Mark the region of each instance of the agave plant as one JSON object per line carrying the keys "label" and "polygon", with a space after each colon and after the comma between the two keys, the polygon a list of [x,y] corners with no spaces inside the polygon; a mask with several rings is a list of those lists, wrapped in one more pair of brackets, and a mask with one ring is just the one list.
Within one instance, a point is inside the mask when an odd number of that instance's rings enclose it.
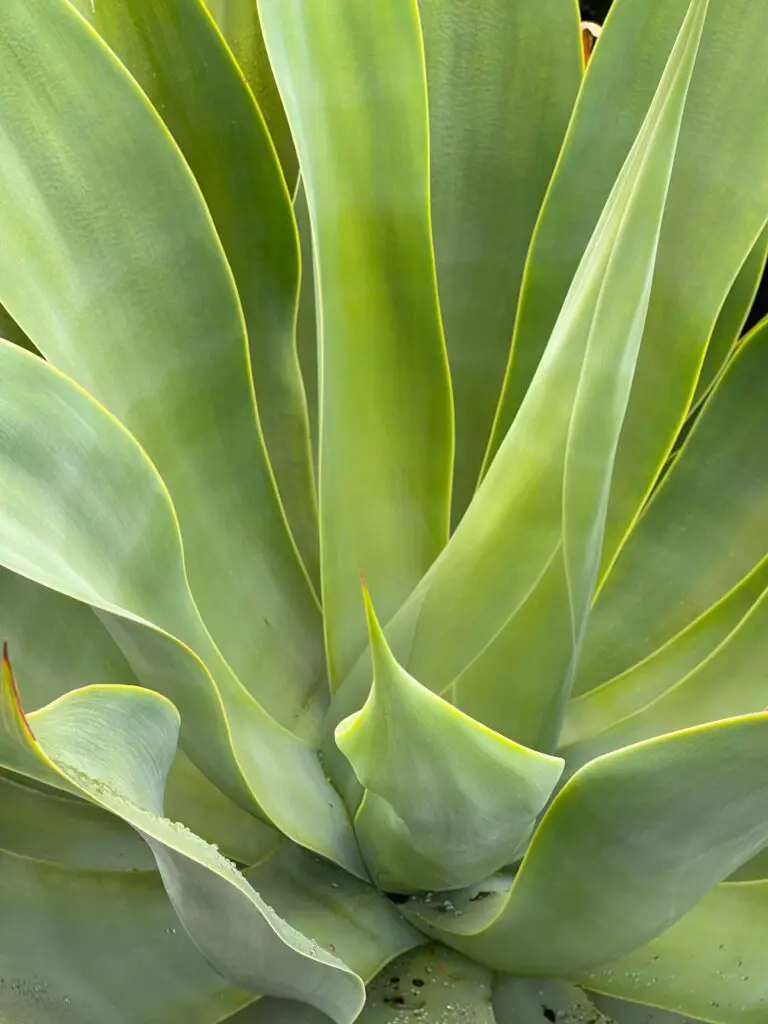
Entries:
{"label": "agave plant", "polygon": [[768,562],[768,323],[739,340],[768,248],[768,4],[745,0],[618,0],[585,70],[578,11],[571,0],[145,0],[3,0],[0,6],[0,283],[0,627],[7,640],[0,709],[0,1017],[14,1024],[290,1024],[302,1022],[568,1022],[764,1024],[768,1017]]}

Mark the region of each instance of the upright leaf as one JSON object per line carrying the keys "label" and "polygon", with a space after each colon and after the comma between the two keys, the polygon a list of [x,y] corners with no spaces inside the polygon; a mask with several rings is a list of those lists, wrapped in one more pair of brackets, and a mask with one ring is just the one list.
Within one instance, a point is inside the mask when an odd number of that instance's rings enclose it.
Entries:
{"label": "upright leaf", "polygon": [[365,793],[355,818],[355,829],[363,854],[380,889],[387,891],[445,890],[473,884],[511,861],[528,836],[557,783],[563,766],[562,760],[526,749],[487,729],[421,685],[396,662],[386,642],[367,591],[365,597],[373,665],[373,687],[364,708],[336,727],[336,742],[353,767]]}
{"label": "upright leaf", "polygon": [[303,702],[323,677],[320,615],[285,522],[256,417],[243,319],[231,272],[199,190],[171,137],[129,74],[66,0],[9,0],[0,6],[0,121],[0,232],[5,240],[0,257],[0,299],[45,356],[79,382],[126,424],[157,464],[178,511],[192,587],[211,633],[247,684],[284,724],[291,724],[282,704],[286,696]]}
{"label": "upright leaf", "polygon": [[319,587],[317,520],[306,403],[297,356],[295,334],[299,271],[298,241],[290,200],[269,135],[248,86],[200,0],[105,0],[94,6],[83,0],[80,9],[131,71],[178,143],[203,193],[234,276],[244,314],[260,422],[277,483],[299,550],[311,575]]}
{"label": "upright leaf", "polygon": [[320,424],[319,478],[321,555],[327,655],[332,686],[339,685],[364,647],[366,632],[359,596],[359,571],[364,571],[386,618],[392,615],[431,564],[447,540],[452,456],[452,414],[447,365],[438,311],[428,209],[428,124],[423,55],[415,0],[362,5],[356,0],[321,5],[311,0],[258,0],[264,36],[296,142],[312,227],[319,322]]}
{"label": "upright leaf", "polygon": [[459,520],[474,493],[492,424],[511,341],[524,260],[538,212],[554,166],[581,80],[582,70],[577,9],[572,0],[473,0],[422,0],[419,9],[424,38],[429,100],[432,225],[442,314],[450,363],[456,414],[456,460],[452,512],[453,523]]}
{"label": "upright leaf", "polygon": [[768,492],[768,322],[749,335],[709,398],[682,450],[640,518],[600,592],[592,612],[574,691],[582,693],[639,663],[697,619],[750,574],[766,555],[765,512]]}
{"label": "upright leaf", "polygon": [[[665,212],[643,344],[617,456],[604,543],[603,570],[607,569],[660,471],[687,410],[712,328],[733,282],[768,216],[768,179],[764,172],[768,151],[768,121],[761,115],[768,102],[768,76],[764,75],[768,43],[768,7],[747,0],[711,3],[690,91]],[[623,0],[612,11],[591,61],[561,158],[538,224],[527,266],[507,380],[490,452],[496,452],[521,404],[552,330],[560,307],[617,174],[637,134],[690,0],[650,4],[643,0]]]}
{"label": "upright leaf", "polygon": [[254,94],[267,125],[282,166],[284,176],[289,190],[294,188],[298,175],[298,161],[285,112],[270,65],[261,30],[256,0],[204,0],[239,64]]}
{"label": "upright leaf", "polygon": [[[619,176],[565,302],[548,347],[521,410],[465,516],[442,555],[393,621],[389,637],[396,655],[420,681],[439,693],[449,692],[459,708],[485,709],[485,724],[527,746],[546,751],[554,747],[596,579],[610,482],[639,346],[671,167],[675,156],[679,127],[707,4],[694,0],[642,129]],[[359,701],[366,682],[357,669],[347,684],[350,703]]]}

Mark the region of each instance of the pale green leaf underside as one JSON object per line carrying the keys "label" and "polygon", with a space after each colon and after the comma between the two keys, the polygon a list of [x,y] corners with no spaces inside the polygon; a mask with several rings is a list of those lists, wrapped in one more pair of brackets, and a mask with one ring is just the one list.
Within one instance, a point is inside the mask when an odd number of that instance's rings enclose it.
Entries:
{"label": "pale green leaf underside", "polygon": [[0,740],[0,761],[4,766],[86,797],[130,824],[150,845],[170,898],[182,923],[210,963],[235,986],[310,1002],[327,1012],[338,1024],[354,1021],[365,997],[362,982],[341,961],[287,924],[258,894],[229,861],[188,829],[162,816],[165,783],[175,751],[179,723],[178,714],[171,703],[153,692],[134,687],[94,687],[73,691],[25,719],[16,698],[9,666],[3,663],[3,730]]}
{"label": "pale green leaf underside", "polygon": [[521,844],[526,840],[560,777],[563,761],[520,746],[477,723],[419,683],[398,664],[388,647],[366,590],[365,599],[373,664],[373,689],[363,709],[341,722],[335,733],[336,743],[353,767],[365,793],[355,816],[356,835],[375,881],[385,891],[409,892],[453,889],[470,885],[511,862]]}

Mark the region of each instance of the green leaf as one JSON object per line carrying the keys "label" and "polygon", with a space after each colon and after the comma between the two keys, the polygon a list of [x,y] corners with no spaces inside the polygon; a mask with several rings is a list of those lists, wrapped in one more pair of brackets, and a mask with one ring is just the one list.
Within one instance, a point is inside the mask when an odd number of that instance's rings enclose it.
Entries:
{"label": "green leaf", "polygon": [[421,0],[419,10],[424,38],[429,102],[432,225],[442,314],[451,369],[456,415],[456,458],[452,518],[455,524],[462,517],[475,489],[491,428],[510,346],[523,267],[533,228],[562,142],[582,76],[581,49],[577,6],[568,0],[479,0],[469,11],[464,0]]}
{"label": "green leaf", "polygon": [[470,885],[508,863],[529,834],[558,781],[563,765],[561,760],[524,748],[485,728],[421,685],[398,664],[388,647],[366,588],[364,593],[373,665],[373,687],[365,706],[336,727],[336,743],[352,765],[365,793],[355,818],[356,835],[379,888],[386,892],[452,889]]}
{"label": "green leaf", "polygon": [[320,528],[326,646],[332,687],[339,685],[365,647],[366,629],[359,598],[359,572],[364,570],[385,619],[391,616],[417,583],[447,541],[452,461],[452,413],[446,354],[441,332],[429,222],[428,116],[422,47],[415,0],[372,5],[346,0],[329,5],[307,0],[258,0],[266,44],[296,142],[312,227],[318,305],[320,382]]}
{"label": "green leaf", "polygon": [[[768,1002],[768,948],[765,937],[768,920],[768,881],[720,885],[697,906],[668,931],[647,945],[600,970],[583,975],[580,982],[594,991],[623,999],[640,1001],[715,1024],[764,1024]],[[662,1016],[658,1024],[668,1024]],[[646,1024],[641,1015],[638,1024]]]}
{"label": "green leaf", "polygon": [[668,690],[634,713],[619,719],[606,728],[576,743],[562,748],[569,773],[588,761],[606,752],[664,733],[704,723],[760,711],[768,705],[768,685],[763,667],[768,661],[768,587],[764,587],[762,595],[733,630],[709,656]]}
{"label": "green leaf", "polygon": [[586,973],[640,947],[671,927],[717,884],[768,842],[765,802],[768,795],[768,713],[711,724],[665,736],[608,754],[582,768],[563,788],[548,809],[513,881],[475,887],[451,898],[451,912],[440,912],[423,899],[413,899],[401,909],[429,933],[481,962],[508,973],[583,978]]}
{"label": "green leaf", "polygon": [[764,559],[760,565],[721,600],[675,637],[632,668],[570,702],[559,740],[561,748],[577,744],[604,731],[619,721],[652,704],[715,655],[737,629],[768,587],[768,559]]}
{"label": "green leaf", "polygon": [[24,718],[8,662],[3,660],[1,762],[4,766],[90,799],[98,806],[119,816],[139,832],[150,846],[170,898],[183,925],[213,967],[238,987],[307,1001],[328,1013],[339,1024],[354,1021],[364,1000],[364,984],[343,963],[290,926],[272,910],[229,861],[188,829],[163,817],[164,788],[178,738],[179,716],[172,704],[160,695],[134,687],[91,687],[75,691]]}
{"label": "green leaf", "polygon": [[37,352],[36,347],[2,305],[0,305],[0,338],[10,341],[32,352]]}
{"label": "green leaf", "polygon": [[89,0],[83,0],[81,10],[138,81],[180,147],[202,191],[235,279],[245,319],[260,422],[279,490],[304,564],[319,587],[317,519],[306,403],[296,349],[295,328],[299,281],[298,240],[289,196],[274,149],[254,98],[201,0],[103,0],[92,7]]}
{"label": "green leaf", "polygon": [[73,867],[101,871],[133,871],[154,869],[155,863],[150,850],[137,834],[119,819],[92,804],[57,793],[27,786],[25,776],[0,775],[0,849],[27,857]]}
{"label": "green leaf", "polygon": [[766,227],[745,260],[723,304],[708,343],[706,354],[699,377],[693,401],[694,407],[706,393],[732,354],[747,319],[764,272],[768,255],[768,227]]}
{"label": "green leaf", "polygon": [[[387,630],[396,655],[418,679],[472,714],[484,713],[484,724],[534,749],[553,750],[597,574],[609,485],[639,345],[669,176],[675,153],[679,124],[707,4],[694,2],[644,125],[620,174],[572,286],[524,406],[447,548]],[[347,683],[344,701],[359,703],[366,680],[357,672]]]}
{"label": "green leaf", "polygon": [[608,1024],[695,1024],[703,1018],[695,1018],[648,1006],[603,996],[596,995],[593,1000],[603,1013],[608,1015],[605,1019]]}
{"label": "green leaf", "polygon": [[260,25],[256,0],[204,0],[239,64],[262,112],[281,163],[287,186],[292,190],[298,178],[298,162],[289,126],[268,58]]}
{"label": "green leaf", "polygon": [[296,329],[297,347],[307,400],[313,459],[316,475],[318,466],[319,414],[318,339],[311,226],[305,191],[300,178],[293,201],[293,207],[299,235],[301,262],[301,278],[298,315]]}
{"label": "green leaf", "polygon": [[[24,681],[24,701],[29,708],[37,708],[84,684],[135,684],[139,679],[92,608],[4,569],[0,569],[0,628],[9,645],[18,673]],[[183,822],[208,841],[215,841],[227,856],[242,863],[253,864],[274,849],[279,837],[272,829],[234,803],[208,780],[179,748],[172,765],[166,790],[166,811],[169,816]]]}
{"label": "green leaf", "polygon": [[311,701],[322,680],[323,664],[320,615],[285,522],[257,421],[242,312],[230,270],[200,192],[178,148],[132,78],[66,0],[10,0],[0,6],[0,117],[4,126],[0,146],[0,233],[6,240],[0,256],[0,295],[9,311],[46,357],[84,386],[130,429],[158,466],[178,511],[192,589],[211,632],[235,669],[282,724],[292,727],[292,709]]}
{"label": "green leaf", "polygon": [[765,556],[765,510],[768,499],[768,464],[764,445],[757,441],[768,433],[768,323],[756,329],[746,340],[709,397],[673,467],[655,493],[621,553],[594,606],[574,688],[578,695],[636,665],[682,631],[741,582]]}
{"label": "green leaf", "polygon": [[612,1021],[601,1015],[590,998],[579,988],[567,982],[551,979],[514,977],[501,975],[496,979],[493,992],[493,1003],[496,1024],[542,1024],[553,1019],[560,1024],[616,1024]]}
{"label": "green leaf", "polygon": [[0,563],[44,585],[95,606],[141,683],[170,697],[183,713],[182,740],[186,753],[213,782],[243,807],[258,811],[288,836],[346,866],[351,872],[364,874],[346,810],[323,772],[314,747],[279,725],[240,684],[207,633],[189,591],[174,511],[155,469],[131,436],[84,392],[47,363],[11,344],[0,342],[0,376],[5,384],[0,395]]}
{"label": "green leaf", "polygon": [[62,867],[0,851],[0,917],[14,927],[4,933],[2,964],[0,971],[0,1018],[17,1024],[155,1024],[159,1021],[188,1024],[215,1024],[253,999],[252,994],[233,988],[206,962],[182,928],[164,892],[157,872],[94,871]]}
{"label": "green leaf", "polygon": [[[763,74],[768,36],[768,8],[747,0],[711,4],[690,91],[666,207],[643,342],[616,461],[603,552],[603,572],[607,569],[660,471],[687,410],[712,328],[735,278],[768,216],[768,179],[764,173],[768,152],[768,123],[761,113],[768,103],[768,81]],[[688,0],[649,4],[644,0],[622,0],[611,14],[591,61],[559,164],[541,214],[526,269],[510,365],[490,453],[501,444],[530,384],[572,279],[617,174],[639,130],[688,5]]]}

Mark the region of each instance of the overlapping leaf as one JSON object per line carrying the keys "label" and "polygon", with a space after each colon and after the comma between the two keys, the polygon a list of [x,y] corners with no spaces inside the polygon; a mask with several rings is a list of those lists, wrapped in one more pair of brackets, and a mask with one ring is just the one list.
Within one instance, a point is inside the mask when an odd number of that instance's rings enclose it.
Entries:
{"label": "overlapping leaf", "polygon": [[169,695],[182,713],[182,743],[187,753],[216,784],[243,806],[258,810],[288,836],[364,875],[345,808],[325,777],[314,748],[278,724],[239,683],[207,633],[189,591],[174,512],[155,469],[131,436],[87,395],[47,363],[9,343],[0,343],[0,372],[5,385],[0,397],[0,463],[4,485],[0,493],[0,563],[43,585],[95,606],[142,684]]}
{"label": "overlapping leaf", "polygon": [[364,570],[385,618],[390,617],[417,583],[447,540],[452,462],[452,410],[446,357],[440,324],[429,222],[428,114],[424,66],[416,3],[409,0],[362,6],[355,0],[320,5],[312,0],[259,0],[262,29],[297,147],[312,228],[317,296],[320,379],[319,499],[323,602],[331,686],[339,686],[365,646],[366,628],[359,598],[359,572]]}
{"label": "overlapping leaf", "polygon": [[422,899],[411,901],[403,908],[434,936],[483,962],[508,973],[579,977],[641,947],[666,931],[732,871],[768,843],[765,802],[768,797],[768,713],[724,721],[665,736],[603,756],[578,771],[554,799],[539,826],[520,869],[512,882],[500,878],[453,896],[448,911]]}
{"label": "overlapping leaf", "polygon": [[151,848],[168,894],[182,923],[210,963],[237,987],[310,1001],[341,1024],[354,1020],[364,1001],[363,983],[343,963],[283,921],[219,852],[182,826],[163,817],[164,784],[175,752],[179,723],[178,713],[169,701],[150,691],[132,687],[94,687],[73,691],[25,719],[7,659],[3,661],[0,761],[4,766],[93,801],[98,806],[119,816],[139,832]]}
{"label": "overlapping leaf", "polygon": [[365,706],[336,727],[336,743],[353,767],[365,793],[355,817],[355,830],[375,882],[384,891],[447,890],[473,884],[511,861],[528,836],[560,777],[564,762],[521,746],[479,724],[421,685],[397,663],[388,647],[366,590],[365,598],[373,665],[373,687]]}
{"label": "overlapping leaf", "polygon": [[[85,387],[127,426],[151,455],[174,499],[183,535],[191,585],[211,633],[252,692],[290,729],[296,725],[296,709],[312,703],[323,680],[321,618],[283,516],[256,416],[243,317],[233,278],[203,198],[178,148],[133,79],[66,0],[11,0],[0,7],[0,61],[4,70],[0,84],[0,231],[5,239],[0,260],[0,300],[45,356]],[[210,38],[222,61],[227,57],[216,38]],[[184,18],[193,34],[196,22]]]}

